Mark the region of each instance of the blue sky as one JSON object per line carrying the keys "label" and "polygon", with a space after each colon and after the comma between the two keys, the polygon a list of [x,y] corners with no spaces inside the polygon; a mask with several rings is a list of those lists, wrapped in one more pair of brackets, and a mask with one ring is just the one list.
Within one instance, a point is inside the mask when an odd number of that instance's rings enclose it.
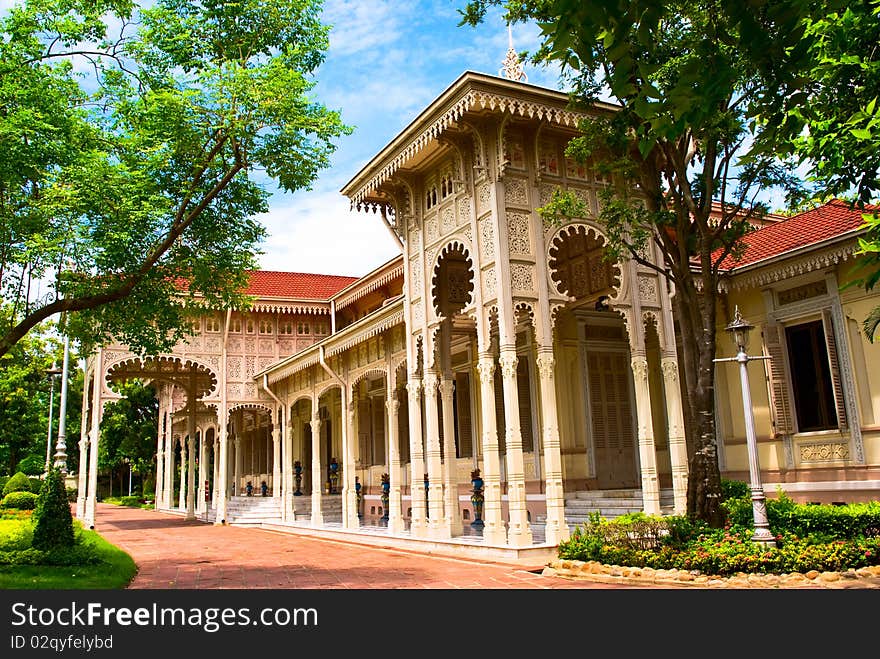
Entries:
{"label": "blue sky", "polygon": [[[466,0],[424,0],[412,3],[389,0],[325,0],[324,22],[333,26],[326,60],[317,73],[316,97],[328,107],[341,111],[343,121],[355,127],[352,135],[340,139],[331,168],[323,171],[310,191],[272,195],[270,212],[260,218],[271,234],[262,247],[261,267],[272,270],[286,270],[360,276],[400,253],[378,215],[350,212],[349,201],[338,191],[421,111],[466,70],[497,75],[508,47],[507,27],[496,12],[480,28],[458,27],[459,16],[456,9],[464,6]],[[513,29],[514,46],[518,51],[537,47],[538,27],[519,25]],[[558,77],[553,71],[526,67],[529,82],[558,89]]]}

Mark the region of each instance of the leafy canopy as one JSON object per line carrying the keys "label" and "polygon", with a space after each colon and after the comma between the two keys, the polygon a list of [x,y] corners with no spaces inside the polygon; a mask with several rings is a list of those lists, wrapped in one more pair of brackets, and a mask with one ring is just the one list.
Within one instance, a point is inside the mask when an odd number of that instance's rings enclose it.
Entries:
{"label": "leafy canopy", "polygon": [[351,132],[338,115],[313,98],[314,74],[328,45],[328,27],[321,23],[319,0],[201,0],[159,0],[147,8],[127,0],[23,0],[0,19],[0,287],[10,311],[0,328],[0,356],[45,318],[61,313],[68,330],[87,347],[114,338],[144,353],[167,349],[185,335],[188,316],[205,307],[248,306],[242,291],[266,230],[254,218],[267,210],[268,193],[260,183],[270,178],[286,191],[308,189],[335,149],[334,139]]}

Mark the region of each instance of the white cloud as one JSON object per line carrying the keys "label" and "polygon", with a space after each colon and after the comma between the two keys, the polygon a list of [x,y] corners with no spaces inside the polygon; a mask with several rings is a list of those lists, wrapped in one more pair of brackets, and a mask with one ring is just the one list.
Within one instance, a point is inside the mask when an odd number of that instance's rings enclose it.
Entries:
{"label": "white cloud", "polygon": [[332,26],[330,34],[330,49],[338,55],[348,55],[367,52],[377,58],[381,53],[381,46],[395,41],[398,37],[398,28],[401,21],[416,8],[411,4],[382,0],[331,0],[325,4],[322,16],[324,22]]}
{"label": "white cloud", "polygon": [[358,276],[362,276],[401,252],[378,215],[354,212],[349,209],[349,200],[339,193],[318,191],[309,193],[300,192],[277,199],[270,212],[259,217],[271,235],[264,244],[260,267],[268,270],[289,271]]}

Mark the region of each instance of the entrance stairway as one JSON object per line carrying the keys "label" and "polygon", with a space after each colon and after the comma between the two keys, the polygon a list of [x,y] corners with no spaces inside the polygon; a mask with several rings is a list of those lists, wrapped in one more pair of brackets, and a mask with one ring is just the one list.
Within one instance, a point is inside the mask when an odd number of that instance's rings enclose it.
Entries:
{"label": "entrance stairway", "polygon": [[[642,511],[643,507],[642,493],[641,489],[623,489],[619,490],[601,490],[579,491],[565,497],[565,517],[568,525],[578,525],[588,521],[591,513],[598,513],[607,519],[611,519],[625,514]],[[673,505],[673,496],[672,489],[660,491],[660,498],[661,512],[665,514],[671,513]]]}
{"label": "entrance stairway", "polygon": [[[564,512],[566,522],[572,531],[575,527],[589,521],[590,514],[597,513],[608,520],[626,514],[643,510],[642,491],[638,489],[616,489],[614,490],[599,490],[579,491],[566,494]],[[660,490],[660,505],[662,514],[671,514],[673,509],[673,492],[671,488]],[[546,519],[542,514],[536,521],[541,524],[545,523]]]}
{"label": "entrance stairway", "polygon": [[241,526],[258,526],[264,522],[281,520],[281,500],[270,497],[255,496],[251,497],[243,496],[232,496],[227,503],[227,524]]}
{"label": "entrance stairway", "polygon": [[[323,494],[321,501],[321,510],[324,523],[342,523],[342,498],[341,494]],[[294,516],[293,520],[311,520],[312,498],[310,494],[305,494],[302,496],[293,497]]]}

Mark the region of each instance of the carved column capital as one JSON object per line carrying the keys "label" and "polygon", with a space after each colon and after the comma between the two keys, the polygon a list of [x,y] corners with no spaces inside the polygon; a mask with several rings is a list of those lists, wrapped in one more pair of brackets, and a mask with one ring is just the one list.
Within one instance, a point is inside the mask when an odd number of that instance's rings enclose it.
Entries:
{"label": "carved column capital", "polygon": [[678,365],[674,359],[663,359],[661,362],[661,369],[665,380],[671,383],[677,382],[678,378]]}
{"label": "carved column capital", "polygon": [[422,384],[420,380],[416,379],[409,379],[405,385],[408,393],[409,397],[415,397],[417,398],[422,388]]}
{"label": "carved column capital", "polygon": [[516,371],[518,360],[515,354],[502,354],[499,358],[498,362],[502,370],[503,377],[512,379],[516,377]]}
{"label": "carved column capital", "polygon": [[555,360],[552,353],[539,353],[536,357],[536,363],[539,373],[540,378],[545,379],[552,380],[554,376],[554,372]]}
{"label": "carved column capital", "polygon": [[638,358],[631,361],[631,365],[634,377],[638,382],[647,382],[648,366],[647,359]]}
{"label": "carved column capital", "polygon": [[439,385],[439,389],[441,397],[452,397],[454,390],[454,384],[453,380],[444,378],[440,381]]}
{"label": "carved column capital", "polygon": [[426,397],[436,398],[438,387],[438,377],[436,373],[428,372],[423,376],[423,383],[424,393]]}
{"label": "carved column capital", "polygon": [[477,368],[481,383],[485,385],[491,385],[494,381],[494,375],[496,368],[495,360],[490,356],[488,357],[481,357],[477,365]]}
{"label": "carved column capital", "polygon": [[386,408],[392,415],[397,416],[400,404],[398,400],[394,399],[387,399],[385,402]]}

